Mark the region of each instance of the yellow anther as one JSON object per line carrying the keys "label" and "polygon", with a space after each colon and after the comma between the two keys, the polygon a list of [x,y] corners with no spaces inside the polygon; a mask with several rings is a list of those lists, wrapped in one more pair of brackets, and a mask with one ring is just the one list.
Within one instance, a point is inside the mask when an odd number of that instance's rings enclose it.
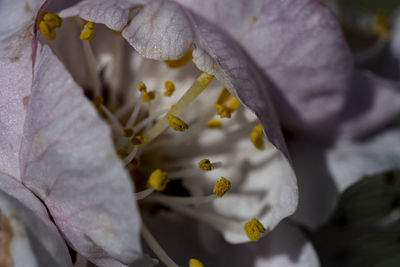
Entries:
{"label": "yellow anther", "polygon": [[81,40],[87,40],[91,42],[95,37],[94,23],[89,21],[85,23],[81,32],[80,37]]}
{"label": "yellow anther", "polygon": [[193,258],[189,260],[189,267],[204,267],[204,265],[198,260]]}
{"label": "yellow anther", "polygon": [[129,154],[126,150],[122,149],[118,149],[120,150],[117,150],[117,155],[122,159],[126,158]]}
{"label": "yellow anther", "polygon": [[103,105],[104,101],[103,97],[99,95],[97,96],[95,96],[92,101],[93,105],[98,109]]}
{"label": "yellow anther", "polygon": [[221,179],[215,183],[213,192],[219,197],[221,197],[231,189],[232,185],[232,183],[227,179],[223,177],[221,177]]}
{"label": "yellow anther", "polygon": [[375,35],[384,39],[388,39],[390,35],[390,28],[389,30],[390,20],[389,15],[385,12],[378,12],[375,16],[374,22],[373,31]]}
{"label": "yellow anther", "polygon": [[163,191],[166,187],[169,180],[167,176],[167,173],[160,170],[161,169],[156,169],[156,170],[152,172],[148,180],[149,187],[150,186],[154,188],[158,191]]}
{"label": "yellow anther", "polygon": [[131,140],[131,144],[135,145],[144,144],[146,143],[146,138],[143,136],[141,136],[137,135],[139,136],[134,136]]}
{"label": "yellow anther", "polygon": [[231,112],[228,108],[224,106],[219,104],[215,104],[214,107],[216,110],[217,108],[217,114],[222,118],[231,118]]}
{"label": "yellow anther", "polygon": [[250,135],[250,139],[254,146],[259,150],[264,150],[265,148],[264,141],[263,137],[264,137],[262,126],[259,124],[254,127],[252,132]]}
{"label": "yellow anther", "polygon": [[125,128],[123,131],[123,136],[128,138],[133,136],[134,132],[135,131],[131,128]]}
{"label": "yellow anther", "polygon": [[180,59],[176,60],[166,60],[165,62],[168,66],[170,68],[178,68],[183,66],[187,64],[192,58],[192,53],[193,49],[189,49]]}
{"label": "yellow anther", "polygon": [[210,160],[206,159],[201,160],[198,164],[198,167],[203,170],[205,171],[209,171],[213,168],[212,167]]}
{"label": "yellow anther", "polygon": [[141,92],[147,92],[147,87],[144,83],[144,82],[141,81],[138,86],[138,90]]}
{"label": "yellow anther", "polygon": [[51,40],[55,40],[56,36],[55,28],[58,28],[62,26],[62,20],[58,15],[50,13],[46,11],[43,11],[39,17],[38,22],[38,27],[40,31],[46,39]]}
{"label": "yellow anther", "polygon": [[212,119],[207,122],[207,127],[210,128],[221,128],[222,126],[222,122],[216,119]]}
{"label": "yellow anther", "polygon": [[260,223],[258,219],[254,218],[252,218],[252,220],[248,222],[245,223],[244,228],[245,231],[249,239],[253,241],[258,241],[261,237],[261,233],[265,233],[266,231],[266,230],[262,224]]}
{"label": "yellow anther", "polygon": [[166,81],[164,85],[165,85],[165,89],[166,89],[164,93],[165,96],[171,96],[175,90],[175,86],[173,82],[171,81]]}
{"label": "yellow anther", "polygon": [[122,35],[122,31],[118,31],[112,30],[115,35],[121,36]]}
{"label": "yellow anther", "polygon": [[171,127],[176,131],[186,131],[189,127],[186,123],[179,118],[173,115],[168,115],[168,120]]}
{"label": "yellow anther", "polygon": [[221,92],[218,98],[217,102],[214,107],[217,109],[217,114],[222,118],[230,118],[232,113],[240,106],[240,101],[231,94],[230,93],[225,87]]}
{"label": "yellow anther", "polygon": [[155,97],[155,93],[151,91],[147,92],[145,92],[142,97],[142,101],[146,103],[147,103],[154,99]]}

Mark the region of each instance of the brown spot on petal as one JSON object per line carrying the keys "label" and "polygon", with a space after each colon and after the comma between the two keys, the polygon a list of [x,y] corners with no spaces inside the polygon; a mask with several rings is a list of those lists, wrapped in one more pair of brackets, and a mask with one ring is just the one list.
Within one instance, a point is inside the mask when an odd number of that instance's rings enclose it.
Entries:
{"label": "brown spot on petal", "polygon": [[25,96],[24,98],[23,96],[22,102],[24,106],[24,107],[26,110],[29,104],[30,98],[30,97],[31,96]]}
{"label": "brown spot on petal", "polygon": [[0,214],[1,218],[0,219],[0,267],[10,267],[14,266],[14,264],[11,253],[11,245],[13,237],[14,236],[13,229],[9,220],[6,216]]}

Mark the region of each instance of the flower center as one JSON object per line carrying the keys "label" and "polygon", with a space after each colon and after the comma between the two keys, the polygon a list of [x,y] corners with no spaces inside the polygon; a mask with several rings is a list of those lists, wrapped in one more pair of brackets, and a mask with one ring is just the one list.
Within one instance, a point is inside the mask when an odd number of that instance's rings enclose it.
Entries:
{"label": "flower center", "polygon": [[[239,229],[227,219],[207,213],[200,213],[194,209],[196,206],[214,201],[222,197],[234,186],[227,178],[217,176],[213,190],[209,187],[209,194],[192,196],[188,194],[171,194],[174,190],[167,191],[178,181],[190,179],[194,172],[211,172],[221,166],[221,162],[213,161],[212,157],[200,161],[195,165],[188,164],[184,159],[175,156],[181,148],[182,144],[198,133],[196,130],[188,131],[190,127],[199,128],[222,128],[221,120],[212,117],[217,115],[222,119],[230,119],[241,103],[224,88],[221,92],[211,112],[202,110],[198,112],[197,118],[189,122],[185,122],[181,116],[188,112],[190,106],[203,93],[213,80],[213,76],[202,72],[198,77],[180,98],[171,106],[167,108],[159,108],[153,104],[160,97],[172,99],[176,94],[177,89],[175,83],[171,80],[163,81],[164,91],[161,97],[155,88],[150,88],[142,81],[137,84],[136,96],[133,100],[125,100],[119,105],[108,105],[108,99],[118,99],[111,88],[106,95],[102,95],[103,85],[99,71],[98,62],[92,47],[95,39],[95,26],[93,22],[83,21],[80,37],[86,62],[89,67],[88,72],[93,96],[92,101],[99,113],[109,124],[112,130],[116,151],[130,174],[136,186],[136,199],[141,202],[156,203],[163,205],[183,214],[211,224],[221,225],[219,228],[229,227],[234,228],[239,232],[246,232],[250,240],[257,241],[265,230],[259,221],[254,218]],[[40,30],[47,39],[54,40],[56,36],[54,29],[61,26],[61,22],[58,16],[45,12],[39,19]],[[165,253],[145,226],[143,226],[143,237],[161,260],[168,266],[177,266]],[[259,125],[254,127],[249,139],[257,149],[261,150],[265,149],[263,128]],[[189,50],[181,59],[174,61],[164,61],[169,68],[180,68],[190,61],[192,50]],[[192,259],[189,264],[194,267],[203,266],[199,261]],[[170,127],[173,131],[167,131]],[[196,154],[195,150],[190,153]]]}

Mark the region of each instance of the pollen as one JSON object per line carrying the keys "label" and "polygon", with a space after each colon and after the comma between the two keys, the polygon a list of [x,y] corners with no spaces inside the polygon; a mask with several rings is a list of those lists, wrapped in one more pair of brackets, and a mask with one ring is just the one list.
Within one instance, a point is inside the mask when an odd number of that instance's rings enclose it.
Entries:
{"label": "pollen", "polygon": [[141,92],[147,92],[147,87],[144,82],[141,81],[138,86],[138,90]]}
{"label": "pollen", "polygon": [[118,149],[120,150],[117,150],[117,155],[122,159],[126,158],[129,154],[126,150],[122,149]]}
{"label": "pollen", "polygon": [[384,39],[388,39],[390,36],[390,31],[389,27],[390,23],[389,15],[385,12],[378,12],[375,16],[374,22],[373,29],[374,34],[379,37]]}
{"label": "pollen", "polygon": [[154,188],[158,191],[163,191],[166,187],[169,180],[167,176],[167,173],[160,170],[161,169],[155,169],[157,170],[153,171],[149,177],[148,182],[149,186],[153,187]]}
{"label": "pollen", "polygon": [[89,21],[85,23],[81,32],[80,37],[81,40],[88,40],[90,42],[94,40],[95,36],[95,34],[94,23]]}
{"label": "pollen", "polygon": [[264,136],[262,126],[259,124],[253,128],[253,130],[250,135],[250,139],[256,149],[260,150],[264,150],[265,148],[265,146],[263,136]]}
{"label": "pollen", "polygon": [[207,122],[207,127],[210,128],[221,128],[222,126],[222,122],[216,119],[212,119]]}
{"label": "pollen", "polygon": [[135,131],[131,128],[125,128],[123,131],[123,136],[128,138],[133,136],[134,132]]}
{"label": "pollen", "polygon": [[217,102],[214,107],[217,109],[217,114],[222,118],[231,118],[231,114],[240,106],[240,101],[231,94],[230,93],[225,87],[221,92],[218,98]]}
{"label": "pollen", "polygon": [[150,101],[155,99],[155,93],[151,91],[147,92],[146,92],[143,94],[142,101],[146,103],[150,102]]}
{"label": "pollen", "polygon": [[164,85],[165,85],[165,90],[164,95],[166,96],[170,96],[174,93],[175,89],[175,86],[173,82],[171,81],[166,81]]}
{"label": "pollen", "polygon": [[50,12],[45,11],[39,16],[38,23],[38,27],[40,31],[46,39],[50,40],[54,40],[56,38],[56,34],[55,29],[61,27],[62,25],[62,20],[58,15],[50,13]]}
{"label": "pollen", "polygon": [[179,118],[173,115],[168,115],[168,120],[171,127],[173,129],[176,131],[186,131],[189,127],[186,123]]}
{"label": "pollen", "polygon": [[213,168],[212,167],[210,160],[206,159],[201,160],[198,164],[198,167],[203,170],[205,171],[209,171]]}
{"label": "pollen", "polygon": [[223,177],[221,177],[221,179],[215,183],[213,192],[219,197],[221,197],[227,193],[230,190],[232,186],[232,182],[231,182],[227,179]]}
{"label": "pollen", "polygon": [[138,145],[147,143],[146,142],[146,138],[143,136],[137,135],[139,136],[134,136],[131,140],[131,144],[134,145]]}
{"label": "pollen", "polygon": [[254,218],[252,218],[252,220],[248,222],[245,223],[244,228],[245,231],[249,239],[256,242],[257,240],[258,242],[261,237],[261,234],[266,232],[266,230],[262,224],[260,223],[258,219]]}
{"label": "pollen", "polygon": [[189,267],[204,267],[204,265],[198,260],[193,258],[189,260]]}
{"label": "pollen", "polygon": [[98,109],[104,104],[104,100],[102,96],[98,95],[99,96],[95,96],[92,101],[93,105]]}
{"label": "pollen", "polygon": [[217,114],[222,118],[231,118],[231,112],[228,108],[224,106],[219,104],[215,104],[215,109],[217,109]]}

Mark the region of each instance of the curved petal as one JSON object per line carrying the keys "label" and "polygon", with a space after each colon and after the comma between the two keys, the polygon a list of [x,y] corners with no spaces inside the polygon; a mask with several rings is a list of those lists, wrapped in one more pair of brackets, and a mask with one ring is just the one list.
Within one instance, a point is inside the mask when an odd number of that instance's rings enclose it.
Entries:
{"label": "curved petal", "polygon": [[[294,267],[316,267],[320,266],[318,257],[311,243],[304,236],[299,229],[287,222],[282,222],[274,231],[262,238],[259,242],[234,245],[226,243],[216,232],[209,228],[199,228],[195,221],[190,220],[183,218],[176,214],[168,214],[162,213],[156,216],[157,220],[152,220],[149,224],[150,229],[158,239],[161,245],[171,257],[181,266],[185,266],[190,258],[196,258],[203,262],[204,266],[239,266],[262,267],[279,267],[283,266]],[[189,229],[182,233],[181,229]]]}
{"label": "curved petal", "polygon": [[140,219],[133,196],[133,187],[122,165],[116,156],[111,140],[110,131],[106,125],[97,115],[94,109],[85,99],[80,88],[76,84],[47,46],[39,47],[35,70],[35,74],[24,126],[24,136],[20,153],[21,181],[45,203],[57,225],[75,249],[98,265],[120,264],[113,257],[125,264],[132,264],[142,257],[139,240]]}
{"label": "curved petal", "polygon": [[103,23],[111,29],[117,31],[121,31],[125,27],[129,20],[130,9],[141,4],[148,1],[146,0],[116,0],[112,1],[104,0],[85,0],[87,1],[82,1],[76,5],[75,5],[60,12],[60,16],[64,18],[67,17],[75,16],[79,14],[83,19],[97,23]]}
{"label": "curved petal", "polygon": [[33,194],[17,181],[11,177],[0,173],[0,221],[1,229],[0,234],[2,238],[2,264],[7,260],[12,261],[13,265],[17,267],[30,266],[34,267],[45,266],[57,266],[61,267],[72,266],[71,259],[66,245],[57,229],[48,216],[47,212],[42,204]]}
{"label": "curved petal", "polygon": [[327,157],[327,164],[329,169],[340,192],[342,192],[347,188],[365,176],[373,175],[392,170],[398,170],[400,166],[400,148],[397,144],[400,137],[400,130],[398,127],[384,132],[374,137],[364,141],[345,143],[340,144],[336,147],[328,152]]}
{"label": "curved petal", "polygon": [[0,46],[4,46],[2,44],[14,38],[22,33],[26,30],[28,26],[32,24],[35,18],[36,14],[44,0],[38,0],[18,1],[6,0],[0,2]]}
{"label": "curved petal", "polygon": [[141,251],[139,237],[140,221],[133,196],[133,186],[114,151],[109,130],[105,123],[99,118],[91,104],[87,102],[81,91],[48,47],[37,46],[38,52],[35,68],[35,77],[32,82],[31,39],[32,41],[31,27],[27,27],[22,34],[7,41],[7,45],[1,46],[1,61],[0,80],[4,86],[1,91],[2,99],[0,112],[1,138],[2,145],[0,150],[1,160],[0,171],[18,180],[43,201],[63,235],[74,249],[100,266],[121,266],[125,264],[141,263],[151,265],[151,261],[144,259]]}
{"label": "curved petal", "polygon": [[310,0],[280,1],[268,0],[215,1],[176,0],[180,3],[230,33],[245,49],[250,56],[278,88],[268,88],[281,120],[286,126],[303,131],[318,130],[318,125],[324,120],[336,115],[340,111],[348,90],[346,86],[352,69],[352,60],[350,52],[342,35],[339,24],[329,10],[318,1]]}

